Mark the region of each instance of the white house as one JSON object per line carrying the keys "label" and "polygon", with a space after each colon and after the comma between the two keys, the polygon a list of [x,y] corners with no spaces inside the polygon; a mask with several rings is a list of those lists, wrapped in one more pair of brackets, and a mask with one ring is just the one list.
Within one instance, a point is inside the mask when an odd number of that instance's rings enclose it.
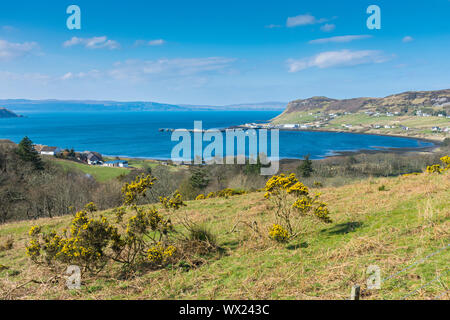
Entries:
{"label": "white house", "polygon": [[89,152],[86,157],[86,160],[89,165],[101,165],[103,163],[100,155],[92,152]]}
{"label": "white house", "polygon": [[127,168],[128,166],[128,161],[122,160],[115,160],[111,161],[108,161],[104,162],[103,166],[116,167],[123,167]]}
{"label": "white house", "polygon": [[40,150],[40,154],[43,155],[49,155],[53,156],[61,152],[61,149],[57,147],[43,146]]}
{"label": "white house", "polygon": [[292,129],[297,128],[300,126],[297,124],[285,124],[284,123],[283,128],[288,129]]}

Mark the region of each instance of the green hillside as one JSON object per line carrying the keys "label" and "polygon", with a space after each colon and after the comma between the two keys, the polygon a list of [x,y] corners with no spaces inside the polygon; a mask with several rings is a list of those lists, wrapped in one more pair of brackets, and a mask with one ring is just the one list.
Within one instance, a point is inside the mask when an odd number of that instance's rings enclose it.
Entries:
{"label": "green hillside", "polygon": [[[207,228],[216,236],[218,245],[221,249],[218,253],[202,256],[198,260],[195,268],[185,268],[180,264],[167,266],[163,269],[146,271],[128,279],[119,279],[116,268],[110,267],[97,275],[83,275],[81,290],[65,290],[65,280],[47,269],[32,264],[25,254],[25,246],[29,238],[27,233],[32,225],[43,225],[46,229],[55,228],[60,230],[70,224],[71,216],[10,223],[0,226],[0,297],[6,299],[347,299],[352,285],[361,284],[363,299],[449,299],[448,286],[450,278],[448,273],[450,217],[450,180],[448,171],[442,174],[424,174],[372,179],[336,188],[321,188],[322,198],[328,204],[333,222],[328,224],[307,220],[304,234],[286,244],[278,244],[265,236],[260,237],[245,225],[256,222],[264,236],[271,225],[273,208],[262,192],[224,198],[189,201],[185,207],[170,216],[173,221],[186,217]],[[366,273],[368,265],[378,265],[383,281],[379,290],[366,290]],[[109,219],[113,219],[111,211],[102,212]],[[162,210],[163,215],[170,215]]]}
{"label": "green hillside", "polygon": [[66,169],[72,169],[79,170],[94,177],[95,180],[102,182],[110,180],[116,178],[121,175],[129,173],[130,169],[125,168],[111,167],[95,166],[77,162],[66,160],[52,158],[48,158],[56,163]]}
{"label": "green hillside", "polygon": [[398,135],[437,140],[443,140],[450,135],[450,96],[450,90],[406,92],[381,98],[374,98],[332,99],[325,97],[316,97],[291,101],[284,112],[271,121],[275,124],[303,124],[314,130],[323,130],[357,132]]}

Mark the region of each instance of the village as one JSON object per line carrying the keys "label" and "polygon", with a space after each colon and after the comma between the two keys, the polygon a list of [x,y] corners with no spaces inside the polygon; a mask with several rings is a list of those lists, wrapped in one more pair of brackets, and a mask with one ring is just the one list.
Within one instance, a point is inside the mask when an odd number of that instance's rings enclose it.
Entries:
{"label": "village", "polygon": [[[378,123],[357,124],[355,120],[350,123],[345,123],[337,124],[332,122],[333,120],[347,116],[356,115],[363,116],[367,119],[374,118],[397,117],[401,116],[400,112],[384,112],[386,113],[368,111],[355,113],[348,112],[324,113],[320,112],[310,112],[306,114],[296,116],[300,118],[304,117],[305,120],[301,119],[298,119],[297,123],[277,123],[276,118],[274,122],[268,123],[247,123],[238,127],[250,129],[270,129],[293,130],[313,130],[328,127],[329,129],[339,127],[344,130],[351,130],[356,128],[363,129],[400,129],[403,131],[415,131],[417,128],[412,128],[402,124],[400,120],[394,123],[384,124],[382,120]],[[414,113],[413,118],[419,118],[437,116],[438,118],[445,119],[450,119],[450,116],[445,113],[440,113],[433,115],[418,110]],[[450,126],[445,127],[433,126],[429,130],[433,133],[450,133]]]}
{"label": "village", "polygon": [[75,152],[74,150],[62,149],[58,147],[35,144],[34,149],[40,154],[46,156],[53,156],[59,158],[71,160],[95,166],[114,167],[128,168],[129,164],[127,160],[116,159],[112,160],[105,161],[100,153],[92,151]]}

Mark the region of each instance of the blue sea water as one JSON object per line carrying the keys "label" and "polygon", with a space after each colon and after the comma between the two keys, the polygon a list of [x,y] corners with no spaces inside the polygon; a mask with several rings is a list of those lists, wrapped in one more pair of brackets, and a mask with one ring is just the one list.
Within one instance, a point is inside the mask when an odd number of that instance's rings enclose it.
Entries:
{"label": "blue sea water", "polygon": [[[222,128],[252,122],[263,122],[277,116],[280,112],[272,111],[200,111],[178,112],[171,111],[167,112],[112,112],[90,113],[35,113],[25,114],[25,118],[0,119],[0,139],[9,139],[17,143],[26,135],[35,143],[56,146],[63,148],[73,148],[78,151],[90,150],[99,152],[104,155],[112,155],[164,159],[170,158],[172,148],[179,142],[171,141],[171,132],[159,132],[158,128],[179,128],[192,129],[194,121],[199,120],[203,121],[203,129]],[[309,153],[312,159],[318,159],[344,151],[374,150],[380,148],[411,148],[432,146],[432,143],[406,138],[346,133],[280,131],[280,138],[279,142],[281,158],[300,158]],[[209,143],[204,142],[204,147]]]}

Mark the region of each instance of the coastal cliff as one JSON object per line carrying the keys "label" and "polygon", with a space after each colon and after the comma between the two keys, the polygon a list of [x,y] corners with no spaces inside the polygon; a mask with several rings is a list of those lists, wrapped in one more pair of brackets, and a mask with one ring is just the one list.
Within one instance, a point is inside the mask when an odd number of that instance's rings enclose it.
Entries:
{"label": "coastal cliff", "polygon": [[382,98],[375,98],[365,97],[346,99],[335,99],[324,97],[313,97],[306,99],[301,99],[290,102],[285,110],[279,117],[281,118],[285,115],[290,113],[306,111],[322,111],[331,113],[336,112],[355,112],[362,111],[385,112],[409,114],[413,114],[419,110],[426,109],[431,113],[442,111],[450,114],[450,89],[445,89],[436,91],[411,91],[392,95]]}

